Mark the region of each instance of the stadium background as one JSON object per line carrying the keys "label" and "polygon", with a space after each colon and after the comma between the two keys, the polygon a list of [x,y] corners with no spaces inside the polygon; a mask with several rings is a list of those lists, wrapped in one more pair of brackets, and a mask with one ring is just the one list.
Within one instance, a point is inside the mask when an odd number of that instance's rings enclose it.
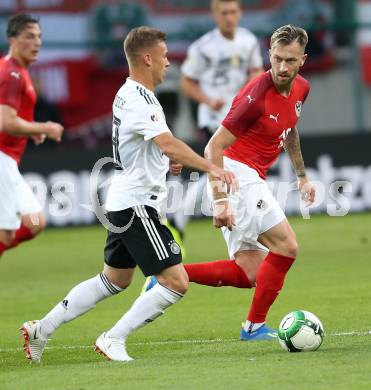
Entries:
{"label": "stadium background", "polygon": [[[90,203],[89,174],[96,160],[105,156],[111,156],[111,104],[116,91],[123,82],[128,72],[122,52],[122,40],[128,30],[139,25],[146,24],[160,28],[167,32],[171,63],[166,82],[158,88],[158,96],[164,107],[170,127],[174,133],[201,153],[204,145],[195,123],[195,106],[179,92],[179,69],[189,43],[213,27],[208,0],[197,1],[153,0],[136,1],[124,0],[110,1],[88,0],[2,0],[0,4],[0,43],[3,54],[7,49],[5,35],[6,21],[9,14],[19,11],[26,11],[40,17],[43,34],[43,45],[39,61],[30,68],[39,96],[36,118],[41,120],[60,119],[66,127],[63,143],[56,146],[48,143],[38,148],[30,146],[21,166],[22,171],[44,205],[49,225],[89,224],[96,222],[94,214],[80,205]],[[326,212],[329,202],[341,209],[341,198],[348,204],[349,212],[371,209],[371,154],[366,146],[371,144],[371,81],[371,1],[335,0],[244,0],[243,5],[244,11],[241,25],[249,28],[259,36],[266,66],[268,67],[267,46],[269,36],[274,28],[289,22],[306,27],[310,34],[309,59],[302,72],[312,84],[311,93],[303,111],[300,123],[304,156],[313,178],[322,182],[327,194],[332,181],[343,180],[350,182],[338,197],[328,195],[312,208],[312,212]],[[270,178],[271,182],[295,180],[288,166],[287,156],[283,156]],[[293,195],[288,201],[288,214],[299,213],[299,204]],[[190,179],[187,170],[183,179]]]}

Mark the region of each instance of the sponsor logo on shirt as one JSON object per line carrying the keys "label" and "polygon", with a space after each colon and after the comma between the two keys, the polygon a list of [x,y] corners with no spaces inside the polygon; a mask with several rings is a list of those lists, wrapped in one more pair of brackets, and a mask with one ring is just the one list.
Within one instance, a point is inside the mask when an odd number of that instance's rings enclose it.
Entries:
{"label": "sponsor logo on shirt", "polygon": [[271,114],[270,113],[269,118],[273,120],[277,123],[278,123],[278,121],[279,113],[275,115],[275,116]]}
{"label": "sponsor logo on shirt", "polygon": [[17,72],[13,71],[10,73],[10,77],[11,76],[17,79],[20,79],[20,72]]}
{"label": "sponsor logo on shirt", "polygon": [[249,104],[250,103],[254,100],[256,99],[254,98],[249,95],[247,95],[247,99],[249,100]]}
{"label": "sponsor logo on shirt", "polygon": [[150,116],[151,120],[154,122],[163,122],[163,116],[162,112],[156,112]]}

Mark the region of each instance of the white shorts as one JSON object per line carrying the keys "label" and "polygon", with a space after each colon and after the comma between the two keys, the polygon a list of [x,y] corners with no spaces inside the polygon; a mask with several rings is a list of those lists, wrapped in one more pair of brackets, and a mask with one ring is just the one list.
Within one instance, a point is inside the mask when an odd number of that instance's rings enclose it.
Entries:
{"label": "white shorts", "polygon": [[260,178],[257,172],[253,169],[244,164],[226,157],[224,157],[224,168],[233,172],[239,180],[239,192],[229,195],[230,204],[234,213],[236,226],[230,231],[225,227],[221,228],[227,245],[230,258],[234,259],[235,253],[242,250],[258,250],[267,251],[269,250],[258,241],[259,235],[274,227],[285,219],[285,214],[272,194],[266,182]]}
{"label": "white shorts", "polygon": [[39,213],[42,209],[31,189],[19,172],[16,161],[12,158],[0,151],[0,229],[11,230],[15,230],[19,228],[21,223],[21,217],[28,214]]}

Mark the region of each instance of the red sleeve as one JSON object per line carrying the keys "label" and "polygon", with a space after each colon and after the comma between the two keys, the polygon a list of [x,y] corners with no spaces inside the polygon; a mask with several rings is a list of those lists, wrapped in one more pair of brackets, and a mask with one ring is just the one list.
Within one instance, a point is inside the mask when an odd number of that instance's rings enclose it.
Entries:
{"label": "red sleeve", "polygon": [[20,106],[22,97],[22,93],[24,85],[24,81],[21,73],[10,68],[6,68],[1,72],[0,77],[0,104],[7,105],[13,107],[18,113]]}
{"label": "red sleeve", "polygon": [[238,137],[246,133],[249,129],[258,119],[263,113],[264,103],[264,99],[261,95],[255,94],[254,90],[250,92],[244,89],[235,97],[229,112],[221,124],[234,135]]}

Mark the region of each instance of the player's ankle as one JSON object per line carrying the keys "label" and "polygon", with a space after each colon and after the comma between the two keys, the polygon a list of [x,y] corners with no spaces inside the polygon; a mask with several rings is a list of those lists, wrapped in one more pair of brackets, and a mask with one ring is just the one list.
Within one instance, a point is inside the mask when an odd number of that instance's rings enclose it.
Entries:
{"label": "player's ankle", "polygon": [[262,327],[265,323],[266,322],[259,322],[261,323],[255,322],[255,323],[248,320],[247,319],[243,327],[246,332],[253,332],[257,330]]}

